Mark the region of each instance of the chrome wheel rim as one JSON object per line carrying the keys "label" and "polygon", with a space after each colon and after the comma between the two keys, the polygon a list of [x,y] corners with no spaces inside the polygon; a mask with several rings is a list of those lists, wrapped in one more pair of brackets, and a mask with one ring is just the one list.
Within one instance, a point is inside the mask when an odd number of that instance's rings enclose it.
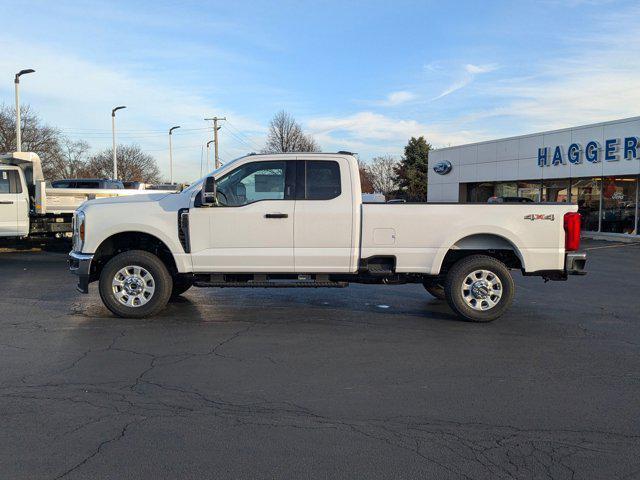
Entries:
{"label": "chrome wheel rim", "polygon": [[142,267],[135,265],[131,265],[120,269],[114,276],[112,283],[112,290],[114,295],[118,302],[126,306],[135,308],[140,307],[148,303],[154,295],[155,289],[155,280],[149,271]]}
{"label": "chrome wheel rim", "polygon": [[497,275],[493,272],[484,269],[473,271],[466,276],[461,288],[462,297],[467,305],[474,310],[481,311],[486,311],[495,307],[500,301],[503,292],[502,283]]}

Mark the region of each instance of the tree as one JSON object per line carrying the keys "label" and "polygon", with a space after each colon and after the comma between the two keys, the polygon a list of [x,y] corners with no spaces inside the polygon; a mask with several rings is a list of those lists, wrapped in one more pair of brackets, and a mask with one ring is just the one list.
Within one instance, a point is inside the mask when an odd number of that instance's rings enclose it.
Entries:
{"label": "tree", "polygon": [[359,159],[357,159],[362,193],[374,193],[375,191],[374,187],[369,170],[368,166],[362,161]]}
{"label": "tree", "polygon": [[60,178],[77,178],[80,172],[82,172],[86,169],[90,147],[86,141],[81,140],[75,141],[65,137],[61,137],[59,141],[59,149],[50,155],[43,164],[43,173],[45,177],[49,179]]}
{"label": "tree", "polygon": [[378,193],[381,193],[387,196],[398,188],[395,176],[395,170],[398,166],[399,162],[391,155],[382,155],[374,158],[367,168],[372,184],[374,191]]}
{"label": "tree", "polygon": [[[117,150],[118,172],[120,179],[127,181],[138,181],[148,183],[155,183],[160,182],[160,172],[154,157],[142,151],[138,145],[134,144],[130,145],[118,145]],[[101,151],[91,157],[79,173],[82,176],[104,178],[111,178],[113,174],[113,150],[109,148]]]}
{"label": "tree", "polygon": [[311,136],[304,133],[301,126],[297,123],[293,117],[284,111],[279,111],[273,118],[270,123],[268,135],[263,153],[309,152],[319,152],[320,148],[316,141]]}
{"label": "tree", "polygon": [[394,170],[395,172],[395,180],[398,185],[400,195],[404,197],[409,201],[425,202],[427,198],[427,185],[428,157],[431,146],[422,135],[418,138],[412,137],[409,141],[404,150],[404,156]]}
{"label": "tree", "polygon": [[[43,170],[47,170],[49,159],[60,153],[60,133],[57,129],[43,124],[37,115],[31,111],[30,106],[21,106],[21,121],[22,127],[21,131],[22,151],[35,152],[40,156],[43,164]],[[5,153],[17,151],[15,123],[15,109],[2,104],[0,107],[0,152]]]}

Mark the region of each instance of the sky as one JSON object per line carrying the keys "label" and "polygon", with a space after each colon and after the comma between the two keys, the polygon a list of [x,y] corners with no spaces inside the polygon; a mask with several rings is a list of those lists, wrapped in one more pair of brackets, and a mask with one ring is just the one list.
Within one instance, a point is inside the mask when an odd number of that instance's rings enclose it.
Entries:
{"label": "sky", "polygon": [[399,157],[409,137],[423,135],[435,148],[640,115],[640,4],[636,1],[579,0],[526,2],[428,1],[417,2],[285,1],[278,2],[144,1],[0,1],[0,103],[14,105],[13,75],[23,67],[37,70],[21,80],[21,101],[30,105],[46,124],[58,127],[69,138],[87,140],[95,151],[111,146],[111,108],[122,104],[128,108],[117,113],[118,142],[136,143],[155,157],[165,177],[169,172],[168,128],[180,124],[173,137],[174,179],[187,182],[199,177],[204,143],[213,136],[204,117],[227,117],[220,131],[220,156],[223,162],[263,147],[269,121],[277,111],[286,110],[318,141],[323,151],[351,150],[367,161],[383,153]]}

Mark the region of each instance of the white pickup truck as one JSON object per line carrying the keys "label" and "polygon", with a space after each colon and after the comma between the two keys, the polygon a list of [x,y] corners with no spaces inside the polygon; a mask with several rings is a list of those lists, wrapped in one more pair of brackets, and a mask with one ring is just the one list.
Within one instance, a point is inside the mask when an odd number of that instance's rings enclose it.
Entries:
{"label": "white pickup truck", "polygon": [[586,255],[579,252],[580,217],[574,204],[450,204],[362,203],[357,161],[350,153],[248,155],[225,165],[180,193],[163,193],[86,201],[75,213],[70,269],[79,276],[78,289],[87,294],[89,283],[99,280],[99,292],[106,307],[120,317],[145,317],[158,313],[173,295],[179,295],[191,287],[345,287],[349,282],[379,284],[421,283],[436,297],[445,298],[452,309],[464,319],[481,322],[497,319],[510,305],[516,289],[509,269],[554,280],[566,279],[569,274],[584,274]]}
{"label": "white pickup truck", "polygon": [[0,155],[0,237],[51,237],[72,236],[72,213],[88,199],[139,194],[140,190],[105,189],[50,188],[44,180],[40,159],[37,154],[30,152],[15,152]]}

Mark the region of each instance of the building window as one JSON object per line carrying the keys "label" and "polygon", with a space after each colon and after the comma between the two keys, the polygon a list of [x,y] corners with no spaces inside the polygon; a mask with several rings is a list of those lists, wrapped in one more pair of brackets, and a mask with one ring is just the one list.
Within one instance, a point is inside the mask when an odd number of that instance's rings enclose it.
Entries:
{"label": "building window", "polygon": [[517,196],[531,199],[535,202],[540,202],[541,196],[541,181],[520,181],[522,182],[517,182],[518,190]]}
{"label": "building window", "polygon": [[494,183],[472,183],[468,184],[467,197],[467,201],[470,203],[487,203],[488,199],[494,195],[495,187]]}
{"label": "building window", "polygon": [[542,194],[542,202],[557,202],[566,203],[570,201],[569,179],[552,179],[543,181]]}
{"label": "building window", "polygon": [[602,202],[601,231],[617,233],[636,234],[636,198],[637,182],[636,178],[604,178],[602,186]]}
{"label": "building window", "polygon": [[588,231],[599,231],[600,192],[601,184],[601,179],[597,178],[590,178],[586,179],[574,179],[571,186],[571,199],[577,203],[578,207],[578,211],[582,216],[582,229]]}
{"label": "building window", "polygon": [[495,192],[495,196],[500,197],[518,197],[518,186],[516,182],[504,182],[496,184]]}

